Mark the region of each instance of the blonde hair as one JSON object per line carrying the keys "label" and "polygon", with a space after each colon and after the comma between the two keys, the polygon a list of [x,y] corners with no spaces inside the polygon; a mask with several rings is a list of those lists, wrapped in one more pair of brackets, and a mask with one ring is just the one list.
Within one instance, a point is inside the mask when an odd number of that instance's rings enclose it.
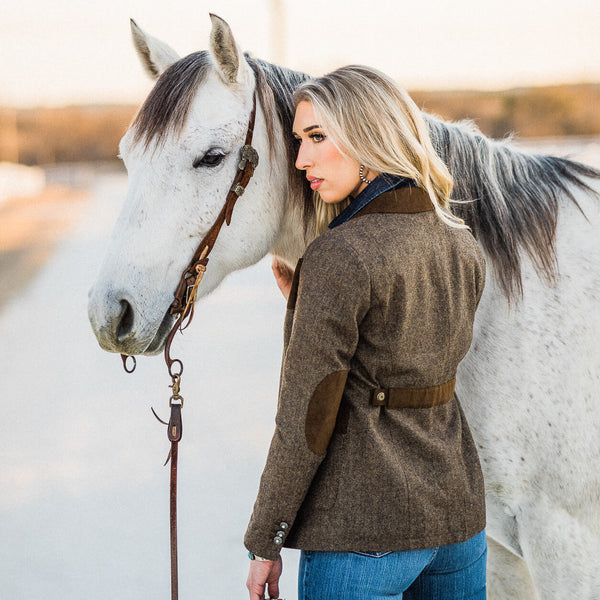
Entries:
{"label": "blonde hair", "polygon": [[[294,94],[295,105],[302,101],[309,101],[325,133],[330,136],[340,151],[372,171],[391,174],[412,179],[429,194],[436,213],[442,221],[453,227],[467,228],[463,221],[451,213],[449,209],[453,180],[448,169],[433,147],[427,126],[420,111],[410,96],[389,77],[375,69],[359,65],[351,65],[340,68],[325,76],[305,82],[298,87]],[[313,196],[317,218],[317,235],[325,230],[329,221],[342,211],[348,204],[348,200],[333,204],[326,204],[315,192]]]}

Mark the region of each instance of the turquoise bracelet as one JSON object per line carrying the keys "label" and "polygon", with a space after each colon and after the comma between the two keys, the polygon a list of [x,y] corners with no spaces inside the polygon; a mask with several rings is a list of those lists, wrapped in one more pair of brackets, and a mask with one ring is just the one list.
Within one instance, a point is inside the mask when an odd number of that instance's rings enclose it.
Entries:
{"label": "turquoise bracelet", "polygon": [[266,558],[260,557],[249,551],[248,554],[248,556],[250,560],[254,560],[262,562],[267,562],[271,560]]}

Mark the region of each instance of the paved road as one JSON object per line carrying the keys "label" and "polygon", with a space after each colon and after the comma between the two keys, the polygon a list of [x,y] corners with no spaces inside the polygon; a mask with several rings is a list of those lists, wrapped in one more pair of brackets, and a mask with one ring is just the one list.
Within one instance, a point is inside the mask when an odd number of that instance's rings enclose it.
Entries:
{"label": "paved road", "polygon": [[[122,370],[119,357],[101,352],[90,330],[86,315],[87,292],[97,271],[107,239],[127,186],[124,175],[102,174],[92,179],[90,200],[79,223],[22,295],[10,299],[0,314],[0,396],[3,401],[0,428],[0,578],[3,596],[15,600],[116,599],[163,599],[169,596],[168,514],[168,470],[161,466],[169,448],[164,429],[151,416],[150,405],[166,415],[169,383],[161,358],[139,359],[136,374],[127,376]],[[265,262],[229,278],[217,292],[198,307],[194,323],[175,347],[187,364],[181,391],[185,397],[184,436],[180,449],[180,587],[182,598],[244,598],[247,558],[241,542],[272,431],[279,370],[284,302],[271,279],[269,264]],[[288,600],[295,598],[296,553],[289,552],[282,592]]]}

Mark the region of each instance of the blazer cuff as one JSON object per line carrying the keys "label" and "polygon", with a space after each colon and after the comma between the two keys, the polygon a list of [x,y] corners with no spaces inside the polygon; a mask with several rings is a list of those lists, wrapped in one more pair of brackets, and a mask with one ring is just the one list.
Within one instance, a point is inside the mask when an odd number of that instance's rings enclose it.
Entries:
{"label": "blazer cuff", "polygon": [[253,530],[250,525],[247,531],[244,540],[244,544],[248,551],[258,556],[274,561],[278,559],[281,549],[284,545],[285,539],[290,531],[290,525],[285,521],[281,521],[275,525],[270,535],[260,534]]}

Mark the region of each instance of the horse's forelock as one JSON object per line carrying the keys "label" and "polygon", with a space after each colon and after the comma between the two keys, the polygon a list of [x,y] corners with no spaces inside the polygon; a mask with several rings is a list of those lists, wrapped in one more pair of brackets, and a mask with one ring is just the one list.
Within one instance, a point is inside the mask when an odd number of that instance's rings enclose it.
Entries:
{"label": "horse's forelock", "polygon": [[133,121],[132,126],[134,133],[134,143],[143,142],[147,148],[154,140],[159,144],[163,142],[169,134],[180,133],[184,125],[197,90],[209,70],[211,63],[208,52],[201,51],[189,55],[174,63],[162,73]]}

